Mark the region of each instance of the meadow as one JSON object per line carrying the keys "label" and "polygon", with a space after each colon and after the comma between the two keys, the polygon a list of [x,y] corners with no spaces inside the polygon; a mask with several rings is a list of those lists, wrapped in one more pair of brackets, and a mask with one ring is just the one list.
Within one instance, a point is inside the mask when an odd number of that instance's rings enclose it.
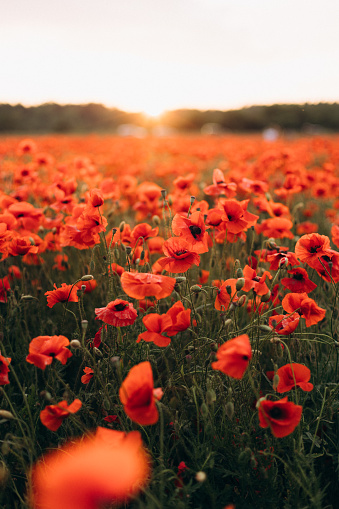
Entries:
{"label": "meadow", "polygon": [[339,136],[331,135],[266,141],[260,136],[184,136],[143,139],[88,135],[80,136],[0,137],[0,506],[5,509],[193,508],[240,509],[253,508],[328,509],[337,507],[339,488],[338,284],[339,280]]}

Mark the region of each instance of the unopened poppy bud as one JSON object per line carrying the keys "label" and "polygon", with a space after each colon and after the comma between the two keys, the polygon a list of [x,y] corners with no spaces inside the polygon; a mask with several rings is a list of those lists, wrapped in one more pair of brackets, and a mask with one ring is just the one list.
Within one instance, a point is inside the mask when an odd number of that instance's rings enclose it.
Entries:
{"label": "unopened poppy bud", "polygon": [[278,247],[276,243],[274,238],[269,238],[267,242],[268,246],[272,249],[274,249]]}
{"label": "unopened poppy bud", "polygon": [[52,400],[52,396],[49,392],[44,390],[45,391],[41,391],[39,395],[41,395],[39,396],[47,401],[51,401]]}
{"label": "unopened poppy bud", "polygon": [[90,263],[90,271],[93,272],[95,271],[95,264],[94,260],[91,260]]}
{"label": "unopened poppy bud", "polygon": [[126,225],[125,221],[121,221],[120,226],[119,224],[119,229],[121,233],[122,233],[125,227],[125,223]]}
{"label": "unopened poppy bud", "polygon": [[158,215],[154,215],[152,218],[152,220],[155,226],[159,226],[161,221]]}
{"label": "unopened poppy bud", "polygon": [[230,285],[228,285],[226,286],[226,290],[229,296],[230,295],[232,294],[232,289]]}
{"label": "unopened poppy bud", "polygon": [[81,348],[81,344],[79,340],[73,339],[70,343],[70,347],[74,349],[78,349]]}
{"label": "unopened poppy bud", "polygon": [[195,293],[199,293],[203,290],[202,289],[199,285],[193,285],[190,289],[191,292]]}
{"label": "unopened poppy bud", "polygon": [[81,281],[89,281],[94,279],[94,276],[90,274],[88,275],[86,275],[82,276]]}
{"label": "unopened poppy bud", "polygon": [[261,302],[268,302],[270,300],[271,296],[271,292],[269,289],[268,293],[264,294],[266,295],[261,296]]}
{"label": "unopened poppy bud", "polygon": [[82,297],[80,296],[84,293],[83,292],[82,288],[79,288],[76,293],[77,293],[77,296],[80,297]]}
{"label": "unopened poppy bud", "polygon": [[117,356],[113,356],[110,360],[110,361],[114,368],[116,368],[120,367],[120,358]]}
{"label": "unopened poppy bud", "polygon": [[216,400],[216,394],[214,390],[213,389],[209,389],[206,393],[206,403],[209,405],[213,404]]}
{"label": "unopened poppy bud", "polygon": [[101,351],[96,347],[93,347],[93,353],[97,356],[101,358],[103,357],[103,355]]}
{"label": "unopened poppy bud", "polygon": [[226,404],[225,409],[226,414],[229,419],[231,420],[233,418],[234,414],[234,405],[232,401],[228,401]]}
{"label": "unopened poppy bud", "polygon": [[35,300],[37,299],[31,295],[22,295],[21,297],[21,301],[22,300],[28,301]]}
{"label": "unopened poppy bud", "polygon": [[283,356],[283,349],[281,344],[280,342],[276,344],[276,350],[277,356],[278,358],[282,358]]}
{"label": "unopened poppy bud", "polygon": [[288,259],[285,257],[283,257],[279,262],[279,268],[282,268],[288,265]]}
{"label": "unopened poppy bud", "polygon": [[125,248],[127,256],[129,256],[132,250],[131,246],[126,246]]}
{"label": "unopened poppy bud", "polygon": [[116,247],[113,251],[114,256],[115,260],[119,260],[120,256],[120,253],[118,249]]}
{"label": "unopened poppy bud", "polygon": [[264,332],[272,332],[271,326],[270,328],[268,325],[266,325],[263,324],[259,326],[259,329]]}
{"label": "unopened poppy bud", "polygon": [[243,272],[242,268],[239,267],[237,270],[236,274],[237,276],[237,278],[243,278]]}
{"label": "unopened poppy bud", "polygon": [[279,375],[276,373],[273,378],[273,389],[276,390],[279,383],[280,377],[279,379]]}
{"label": "unopened poppy bud", "polygon": [[137,258],[135,261],[135,265],[138,266],[139,266],[141,261],[140,258]]}
{"label": "unopened poppy bud", "polygon": [[218,350],[218,344],[216,343],[212,343],[211,346],[211,350],[215,352]]}
{"label": "unopened poppy bud", "polygon": [[5,456],[9,454],[10,450],[10,445],[8,441],[6,440],[2,443],[1,450],[2,454]]}
{"label": "unopened poppy bud", "polygon": [[184,276],[179,276],[175,278],[177,283],[181,283],[186,281],[186,277]]}
{"label": "unopened poppy bud", "polygon": [[12,420],[16,418],[15,417],[10,411],[0,409],[0,418],[8,420]]}
{"label": "unopened poppy bud", "polygon": [[234,304],[238,305],[236,306],[239,307],[243,306],[246,300],[246,296],[244,295],[242,295]]}
{"label": "unopened poppy bud", "polygon": [[146,251],[142,250],[140,256],[140,260],[144,260],[145,256],[145,252]]}
{"label": "unopened poppy bud", "polygon": [[245,279],[242,277],[238,279],[237,278],[236,285],[236,290],[239,291],[242,289],[245,283]]}
{"label": "unopened poppy bud", "polygon": [[202,403],[201,407],[200,408],[201,415],[204,417],[208,417],[207,416],[209,412],[208,408],[206,404],[207,403]]}
{"label": "unopened poppy bud", "polygon": [[173,200],[171,196],[170,195],[168,199],[168,203],[171,207],[173,204]]}
{"label": "unopened poppy bud", "polygon": [[205,472],[201,471],[197,472],[195,477],[196,481],[200,482],[204,482],[207,478],[207,476]]}
{"label": "unopened poppy bud", "polygon": [[164,200],[165,200],[167,195],[167,191],[166,189],[162,189],[161,191],[161,195],[163,199]]}
{"label": "unopened poppy bud", "polygon": [[232,312],[236,309],[236,305],[232,302],[231,303],[229,306],[229,311]]}
{"label": "unopened poppy bud", "polygon": [[191,196],[190,199],[191,206],[193,204],[196,198],[195,196]]}
{"label": "unopened poppy bud", "polygon": [[179,284],[175,283],[174,287],[174,291],[178,292],[179,294],[180,292],[180,288]]}
{"label": "unopened poppy bud", "polygon": [[241,267],[241,264],[239,259],[236,259],[234,262],[234,267],[237,269]]}
{"label": "unopened poppy bud", "polygon": [[224,326],[227,327],[230,325],[231,325],[232,321],[233,320],[229,318],[224,321]]}

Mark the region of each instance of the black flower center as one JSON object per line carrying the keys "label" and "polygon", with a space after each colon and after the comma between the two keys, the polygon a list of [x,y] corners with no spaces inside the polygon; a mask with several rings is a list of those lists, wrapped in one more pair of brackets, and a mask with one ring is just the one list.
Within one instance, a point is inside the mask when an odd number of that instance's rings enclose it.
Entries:
{"label": "black flower center", "polygon": [[116,311],[122,311],[128,307],[128,305],[124,303],[120,303],[114,306],[114,307]]}
{"label": "black flower center", "polygon": [[187,250],[180,250],[175,253],[177,256],[180,256],[187,253]]}
{"label": "black flower center", "polygon": [[295,273],[293,276],[293,279],[300,281],[302,281],[304,279],[303,274],[299,273]]}
{"label": "black flower center", "polygon": [[275,419],[277,419],[282,418],[283,414],[283,412],[281,408],[277,407],[273,407],[269,412],[269,416]]}
{"label": "black flower center", "polygon": [[318,249],[319,249],[322,247],[319,245],[317,246],[310,247],[309,252],[313,254],[316,253],[317,253]]}
{"label": "black flower center", "polygon": [[191,225],[189,228],[189,229],[191,233],[195,240],[202,232],[201,228],[195,225]]}

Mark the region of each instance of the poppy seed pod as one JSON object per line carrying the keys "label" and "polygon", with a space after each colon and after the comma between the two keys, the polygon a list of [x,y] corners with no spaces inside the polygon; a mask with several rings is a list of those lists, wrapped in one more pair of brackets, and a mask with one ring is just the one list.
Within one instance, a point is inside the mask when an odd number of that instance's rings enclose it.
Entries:
{"label": "poppy seed pod", "polygon": [[94,279],[94,276],[92,275],[84,275],[83,277],[82,275],[81,281],[89,281]]}
{"label": "poppy seed pod", "polygon": [[271,296],[271,291],[269,290],[265,295],[261,296],[261,302],[268,302],[270,300]]}
{"label": "poppy seed pod", "polygon": [[276,390],[279,383],[280,378],[278,374],[276,373],[273,378],[273,389]]}
{"label": "poppy seed pod", "polygon": [[234,414],[234,405],[232,401],[228,401],[226,404],[225,409],[226,414],[229,419],[231,420],[233,418]]}
{"label": "poppy seed pod", "polygon": [[242,277],[238,279],[236,283],[236,290],[239,291],[242,289],[245,283],[245,279]]}
{"label": "poppy seed pod", "polygon": [[243,272],[242,268],[239,267],[237,270],[236,274],[237,276],[237,278],[243,278],[244,275]]}
{"label": "poppy seed pod", "polygon": [[191,292],[195,293],[199,293],[203,290],[202,289],[199,285],[193,285],[190,289]]}
{"label": "poppy seed pod", "polygon": [[70,347],[75,349],[79,349],[81,346],[81,344],[79,340],[73,339],[70,343]]}
{"label": "poppy seed pod", "polygon": [[16,418],[15,417],[10,411],[0,409],[0,418],[8,420],[12,420]]}

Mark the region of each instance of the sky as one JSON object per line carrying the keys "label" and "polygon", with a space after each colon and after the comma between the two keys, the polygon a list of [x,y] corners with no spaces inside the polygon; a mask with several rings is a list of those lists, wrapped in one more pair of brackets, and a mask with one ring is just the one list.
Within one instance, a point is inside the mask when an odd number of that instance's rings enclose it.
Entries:
{"label": "sky", "polygon": [[143,112],[154,115],[166,110],[182,108],[213,109],[234,109],[255,104],[339,102],[339,0],[71,0],[0,0],[0,102],[5,103],[32,105],[48,102],[57,102],[62,104],[96,102],[128,111]]}

